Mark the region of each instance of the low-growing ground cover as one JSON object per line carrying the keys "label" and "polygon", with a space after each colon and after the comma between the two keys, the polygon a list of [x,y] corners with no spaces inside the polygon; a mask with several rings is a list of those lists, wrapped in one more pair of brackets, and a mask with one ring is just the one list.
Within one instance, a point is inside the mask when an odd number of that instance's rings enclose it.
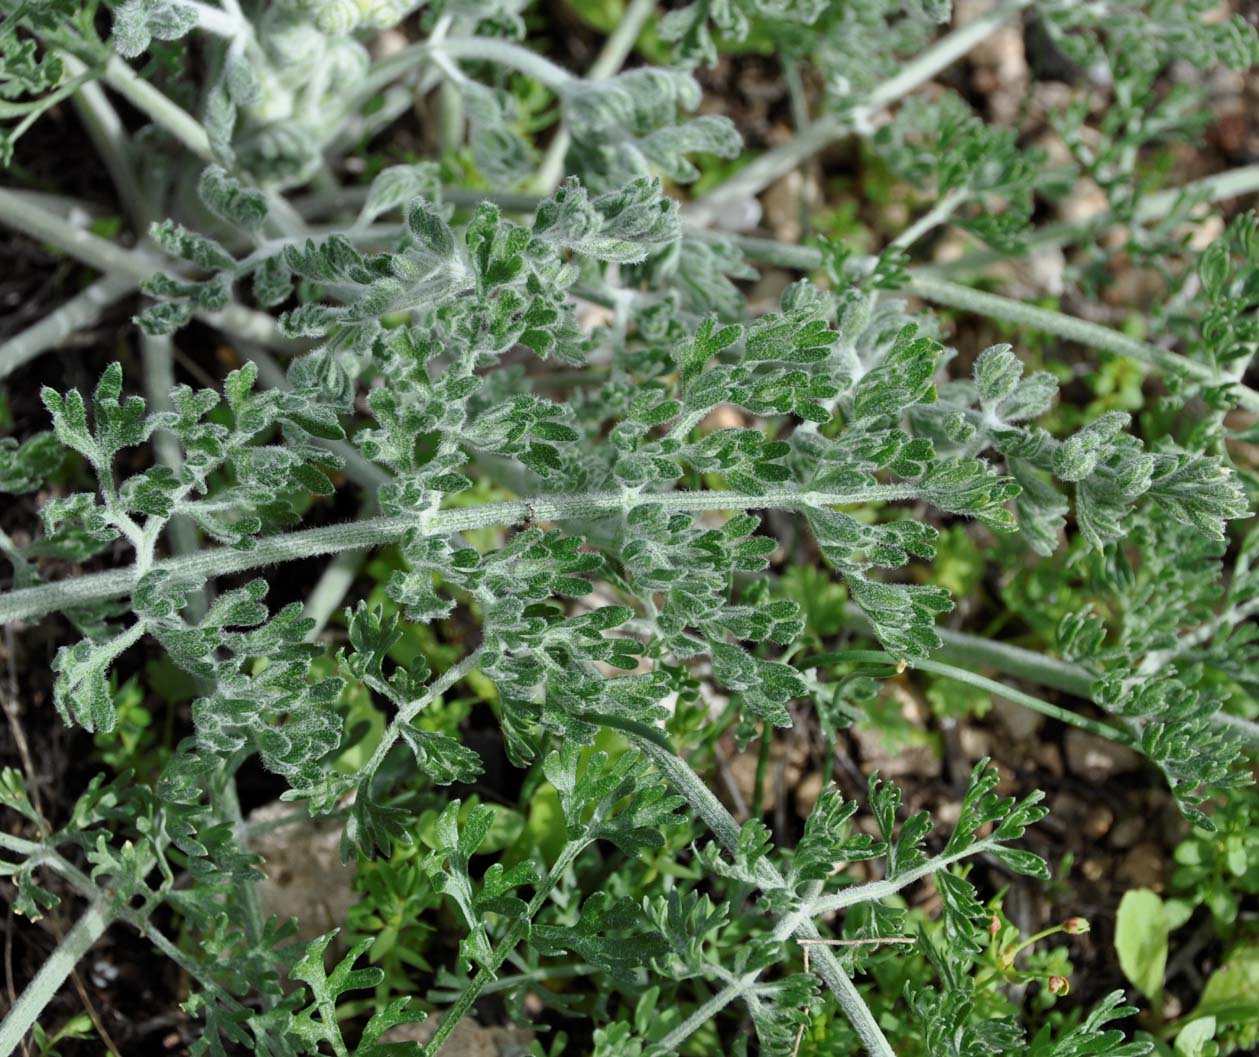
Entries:
{"label": "low-growing ground cover", "polygon": [[0,459],[6,738],[1,844],[8,906],[0,1053],[383,1054],[475,1047],[506,1054],[1038,1054],[1242,1053],[1259,1042],[1256,825],[1255,474],[1259,222],[1241,206],[1259,187],[1245,109],[1259,46],[1246,14],[1213,4],[699,2],[437,3],[0,0],[1,220],[17,266],[5,280]]}

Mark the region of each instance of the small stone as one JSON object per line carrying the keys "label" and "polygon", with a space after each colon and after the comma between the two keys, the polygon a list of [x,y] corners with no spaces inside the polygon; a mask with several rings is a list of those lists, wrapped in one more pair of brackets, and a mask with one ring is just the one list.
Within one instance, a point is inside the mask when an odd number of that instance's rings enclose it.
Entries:
{"label": "small stone", "polygon": [[[510,1026],[484,1026],[465,1018],[457,1024],[443,1047],[443,1052],[451,1057],[524,1057],[535,1038],[534,1033],[522,1027]],[[425,1044],[432,1038],[440,1019],[431,1016],[420,1024],[400,1024],[382,1036],[382,1041],[391,1043],[414,1042]]]}
{"label": "small stone", "polygon": [[1061,777],[1064,773],[1064,767],[1061,752],[1056,745],[1049,743],[1039,743],[1034,748],[1033,755],[1039,767],[1044,771],[1056,777]]}
{"label": "small stone", "polygon": [[1142,759],[1130,749],[1101,737],[1073,727],[1066,733],[1065,740],[1066,764],[1071,771],[1088,781],[1095,782],[1105,781],[1116,775],[1139,770]]}
{"label": "small stone", "polygon": [[1115,825],[1110,837],[1112,845],[1120,849],[1130,848],[1134,846],[1142,835],[1146,821],[1143,817],[1134,815],[1124,818]]}
{"label": "small stone", "polygon": [[804,777],[797,785],[795,791],[795,803],[798,814],[803,818],[808,818],[812,811],[822,791],[822,777],[820,772],[814,771]]}
{"label": "small stone", "polygon": [[1018,705],[998,696],[994,696],[992,711],[1014,739],[1021,741],[1030,740],[1038,733],[1046,718],[1031,709]]}
{"label": "small stone", "polygon": [[1114,813],[1106,804],[1094,804],[1089,809],[1085,817],[1082,828],[1085,835],[1092,840],[1099,840],[1109,832],[1114,823]]}
{"label": "small stone", "polygon": [[1159,845],[1152,842],[1142,842],[1131,849],[1124,857],[1115,873],[1117,881],[1126,887],[1145,887],[1160,893],[1164,888],[1164,877],[1167,864],[1165,850]]}
{"label": "small stone", "polygon": [[[342,826],[338,821],[306,819],[293,821],[255,833],[249,841],[250,849],[262,857],[266,879],[258,883],[258,891],[264,917],[277,916],[282,920],[295,916],[299,924],[298,938],[309,940],[343,925],[350,908],[360,897],[352,888],[356,867],[342,864],[339,851]],[[295,810],[292,804],[276,801],[252,811],[247,822],[254,824],[277,821],[293,814]]]}
{"label": "small stone", "polygon": [[962,728],[959,733],[959,747],[968,760],[972,761],[991,756],[992,744],[992,738],[988,731],[978,728],[968,726]]}

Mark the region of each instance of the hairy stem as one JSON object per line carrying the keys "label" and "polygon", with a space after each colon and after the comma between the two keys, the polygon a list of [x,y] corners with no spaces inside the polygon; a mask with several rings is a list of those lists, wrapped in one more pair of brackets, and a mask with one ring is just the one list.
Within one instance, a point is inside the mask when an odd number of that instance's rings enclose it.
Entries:
{"label": "hairy stem", "polygon": [[[1259,165],[1249,165],[1213,175],[1142,197],[1135,207],[1133,223],[1139,224],[1158,220],[1168,215],[1182,199],[1191,198],[1206,203],[1213,203],[1259,192]],[[1079,220],[1050,223],[1038,228],[1025,239],[1028,250],[1072,244],[1096,229],[1119,221],[1108,209]],[[934,274],[957,276],[976,273],[993,264],[1009,260],[1009,254],[986,248],[973,251],[954,261],[923,266]]]}
{"label": "hairy stem", "polygon": [[9,1057],[63,984],[70,976],[78,962],[99,939],[114,919],[115,912],[107,898],[102,895],[90,902],[83,914],[50,955],[36,975],[25,988],[0,1024],[0,1057]]}
{"label": "hairy stem", "polygon": [[576,80],[572,74],[533,51],[501,39],[481,37],[449,37],[439,43],[430,45],[430,50],[439,50],[450,58],[482,61],[508,67],[536,80],[553,91],[561,91]]}
{"label": "hairy stem", "polygon": [[[1088,718],[997,681],[977,674],[968,669],[926,658],[915,658],[910,663],[911,667],[970,685],[1001,697],[1051,718],[1123,744],[1131,744],[1133,740],[1127,733],[1111,725]],[[843,660],[852,655],[836,654],[809,658],[807,664],[812,667]],[[876,653],[871,654],[871,659],[879,658],[895,667],[897,659],[888,654]]]}
{"label": "hairy stem", "polygon": [[[912,269],[905,290],[928,301],[1034,329],[1134,360],[1173,374],[1187,375],[1207,384],[1224,384],[1230,381],[1210,365],[1193,360],[1172,351],[1128,336],[1110,328],[1059,312],[1032,306],[1018,300],[980,291],[942,278],[923,269]],[[735,242],[748,257],[778,266],[811,271],[823,266],[822,252],[810,247],[781,244],[769,239],[735,237]],[[1259,412],[1259,392],[1235,383],[1232,389],[1239,405],[1253,412]]]}
{"label": "hairy stem", "polygon": [[96,323],[112,306],[137,288],[138,283],[129,276],[105,275],[36,323],[0,344],[0,379],[6,377],[31,360],[60,345],[73,334]]}
{"label": "hairy stem", "polygon": [[[699,776],[675,753],[660,746],[654,738],[631,735],[635,743],[662,772],[670,783],[688,802],[725,848],[733,853],[739,848],[740,826]],[[834,955],[825,946],[819,946],[813,956],[816,970],[835,995],[849,1022],[862,1041],[870,1057],[895,1057],[895,1053],[856,987]],[[784,878],[770,862],[762,858],[757,866],[767,888],[782,888],[785,883]],[[801,919],[794,929],[796,937],[814,939],[819,937],[811,919]]]}
{"label": "hairy stem", "polygon": [[[137,285],[159,272],[173,270],[171,262],[144,249],[126,250],[81,228],[33,202],[31,197],[0,188],[0,222],[42,242],[46,243],[117,280],[127,279]],[[297,348],[296,344],[280,335],[274,319],[267,314],[233,303],[218,312],[197,312],[198,317],[238,338],[289,350]]]}
{"label": "hairy stem", "polygon": [[[1146,342],[1140,341],[1107,327],[1058,312],[1029,305],[1021,301],[979,291],[947,280],[917,272],[912,274],[906,289],[926,300],[1053,334],[1059,337],[1141,362],[1174,374],[1187,375],[1207,384],[1220,384],[1227,381],[1215,368]],[[1259,413],[1259,392],[1236,385],[1234,390],[1238,404],[1250,411]]]}
{"label": "hairy stem", "polygon": [[[526,522],[593,518],[626,511],[639,504],[658,503],[669,511],[738,510],[777,508],[800,509],[920,498],[920,490],[911,486],[876,485],[849,493],[779,490],[757,495],[722,490],[634,495],[602,493],[499,502],[464,508],[455,508],[421,516],[383,517],[261,538],[252,549],[217,548],[201,551],[194,555],[157,561],[151,565],[185,579],[198,580],[297,559],[396,542],[413,530],[430,535],[446,535],[484,527],[517,525]],[[140,577],[135,565],[127,568],[82,576],[0,594],[0,623],[27,619],[129,593]]]}

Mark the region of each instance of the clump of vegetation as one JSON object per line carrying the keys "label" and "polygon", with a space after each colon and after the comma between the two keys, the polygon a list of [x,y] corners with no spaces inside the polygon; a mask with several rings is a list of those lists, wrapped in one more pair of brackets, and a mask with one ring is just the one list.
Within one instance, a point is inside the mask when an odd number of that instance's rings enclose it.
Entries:
{"label": "clump of vegetation", "polygon": [[[0,778],[10,828],[0,835],[15,911],[32,921],[72,904],[75,921],[0,1022],[0,1057],[27,1043],[47,1054],[103,1027],[40,1017],[111,924],[127,928],[180,970],[197,1054],[436,1054],[476,1007],[536,1026],[535,1055],[889,1054],[1202,1055],[1254,1042],[1242,993],[1136,1031],[1122,989],[1070,1010],[1070,938],[1090,929],[1078,915],[1026,935],[988,875],[1052,880],[1029,835],[1046,814],[1040,792],[1010,797],[987,758],[974,765],[948,821],[908,808],[901,787],[877,774],[841,793],[832,748],[844,727],[878,722],[883,691],[920,676],[950,716],[1002,699],[1124,746],[1157,767],[1193,831],[1178,850],[1175,899],[1132,892],[1117,938],[1121,966],[1148,1002],[1161,1003],[1168,934],[1201,906],[1227,931],[1255,888],[1250,783],[1259,595],[1253,452],[1259,394],[1245,379],[1259,339],[1259,220],[1241,213],[1204,249],[1192,240],[1209,203],[1259,189],[1253,168],[1159,191],[1150,159],[1201,130],[1203,70],[1248,71],[1259,59],[1255,32],[1209,3],[1005,1],[951,28],[948,0],[574,4],[611,30],[584,75],[547,58],[548,25],[519,0],[420,3],[0,0],[0,155],[22,185],[23,136],[56,107],[74,106],[114,184],[123,219],[113,232],[80,226],[78,203],[13,187],[0,191],[0,220],[100,274],[91,286],[0,346],[11,397],[58,344],[140,290],[128,352],[88,388],[42,387],[43,426],[0,440],[0,489],[38,504],[38,521],[0,532],[11,573],[0,616],[18,640],[38,625],[57,637],[46,713],[95,736],[94,771],[67,814],[45,812],[29,755]],[[798,245],[731,232],[756,195],[831,144],[855,138],[914,208],[874,253],[837,235]],[[1011,129],[988,123],[955,91],[918,92],[993,33],[1027,19],[1061,60],[1106,79],[1114,101],[1099,123],[1083,101],[1062,104],[1048,119],[1064,150],[1053,161]],[[313,938],[264,908],[265,866],[236,783],[258,774],[290,809],[270,829],[333,818],[360,897],[346,919]],[[1066,280],[1090,303],[1104,297],[1118,258],[1157,277],[1162,293],[1119,328],[958,280],[1047,246],[1087,246]],[[778,57],[800,127],[772,150],[748,154],[734,121],[700,107],[708,68],[753,53]],[[761,799],[774,746],[804,725],[820,740],[824,784],[788,847]],[[1095,354],[1140,368],[1134,407],[1058,405]],[[732,804],[721,779],[726,738],[758,749],[752,804]],[[1088,179],[1105,201],[1089,220],[1041,225],[1037,211]],[[1005,577],[992,628],[966,630],[946,614]],[[919,303],[984,319],[985,347],[947,344],[947,323]],[[425,153],[393,146],[418,97],[430,104]],[[947,230],[980,245],[944,266],[923,252]],[[797,273],[770,302],[751,285],[762,268]],[[176,373],[176,349],[214,348],[198,371]],[[637,42],[657,64],[625,67]]]}

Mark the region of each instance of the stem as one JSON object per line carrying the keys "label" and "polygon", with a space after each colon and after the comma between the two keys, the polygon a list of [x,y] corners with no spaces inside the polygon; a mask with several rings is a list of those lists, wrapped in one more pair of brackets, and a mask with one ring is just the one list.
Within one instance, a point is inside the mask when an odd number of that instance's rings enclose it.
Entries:
{"label": "stem", "polygon": [[[1248,194],[1259,193],[1259,165],[1249,165],[1145,196],[1136,205],[1132,222],[1141,223],[1163,219],[1184,196],[1191,196],[1207,203],[1213,203]],[[1097,228],[1117,221],[1110,209],[1079,220],[1058,222],[1041,226],[1026,239],[1027,249],[1070,244]],[[992,264],[1008,260],[1010,256],[991,249],[982,249],[967,254],[956,261],[930,266],[932,273],[954,275],[976,273]]]}
{"label": "stem", "polygon": [[[137,285],[159,272],[173,269],[170,262],[143,249],[126,250],[35,204],[30,197],[0,188],[0,221],[38,241],[47,243],[115,279],[129,278]],[[279,334],[276,322],[271,316],[238,304],[230,304],[220,312],[196,312],[198,317],[237,338],[292,351],[300,346]]]}
{"label": "stem", "polygon": [[723,206],[755,195],[808,158],[854,130],[867,126],[873,115],[897,101],[934,77],[994,32],[1009,18],[1029,4],[1031,0],[1003,0],[986,13],[964,26],[955,29],[903,66],[896,75],[873,90],[862,105],[846,115],[824,116],[781,146],[761,155],[686,210],[687,220],[698,225],[709,224]]}
{"label": "stem", "polygon": [[404,726],[434,700],[468,676],[480,663],[482,652],[479,647],[456,665],[450,668],[425,689],[419,697],[399,708],[369,761],[354,776],[355,780],[371,780],[396,742]]}
{"label": "stem", "polygon": [[[1192,360],[1172,351],[1130,337],[1110,328],[1062,313],[1025,304],[1021,301],[981,291],[943,279],[922,269],[913,269],[904,289],[928,301],[1038,330],[1147,364],[1174,374],[1189,375],[1207,384],[1221,384],[1228,381],[1209,365]],[[734,241],[748,257],[778,266],[810,271],[821,267],[823,260],[821,252],[809,247],[784,245],[769,239],[735,236]],[[1235,383],[1233,389],[1238,405],[1259,414],[1259,392]]]}
{"label": "stem", "polygon": [[906,250],[934,228],[946,222],[967,197],[966,192],[962,189],[955,189],[944,196],[926,213],[910,226],[906,228],[890,243],[890,247]]}
{"label": "stem", "polygon": [[30,327],[0,344],[0,379],[6,377],[31,360],[51,349],[58,347],[69,337],[79,331],[98,322],[108,309],[137,288],[137,283],[128,276],[106,275]]}
{"label": "stem", "polygon": [[[593,82],[605,80],[619,72],[633,47],[647,19],[656,9],[656,0],[632,0],[588,71],[585,80]],[[553,137],[537,172],[534,184],[542,194],[550,194],[563,176],[562,168],[571,137],[566,126],[561,125]]]}
{"label": "stem", "polygon": [[[907,486],[875,485],[849,493],[829,493],[783,490],[754,495],[722,490],[628,496],[621,493],[602,493],[490,503],[468,508],[455,508],[418,516],[382,517],[260,538],[253,549],[213,548],[185,558],[170,558],[154,562],[151,568],[167,570],[180,578],[198,580],[291,560],[397,542],[413,529],[428,535],[444,535],[492,526],[506,527],[526,522],[592,518],[628,510],[642,503],[659,503],[668,511],[739,510],[774,508],[799,509],[918,498],[920,490]],[[129,593],[139,578],[136,565],[127,568],[61,580],[0,595],[0,624],[27,619]]]}
{"label": "stem", "polygon": [[207,132],[197,120],[142,78],[128,65],[114,54],[105,63],[103,78],[106,83],[178,140],[192,153],[203,160],[213,160]]}
{"label": "stem", "polygon": [[982,840],[952,854],[937,856],[896,877],[853,886],[833,895],[818,898],[807,909],[810,916],[817,916],[847,908],[862,903],[877,901],[888,897],[917,881],[932,875],[961,860],[999,847],[998,842]]}
{"label": "stem", "polygon": [[66,980],[70,976],[78,962],[99,939],[114,919],[115,913],[107,898],[101,895],[90,903],[76,924],[65,936],[21,994],[0,1024],[0,1057],[9,1057]]}
{"label": "stem", "polygon": [[[913,668],[938,675],[982,689],[1049,717],[1123,744],[1133,744],[1129,735],[1107,724],[1087,718],[1014,688],[959,667],[925,658],[918,658],[909,662]],[[841,654],[824,654],[806,659],[801,666],[814,667],[836,662],[856,660],[882,662],[895,666],[898,660],[889,654],[874,651],[847,651]]]}
{"label": "stem", "polygon": [[711,1020],[718,1013],[738,997],[748,985],[741,979],[728,984],[702,1004],[689,1016],[665,1036],[650,1046],[650,1051],[661,1050],[675,1053],[679,1045]]}
{"label": "stem", "polygon": [[[1020,301],[988,293],[919,272],[913,272],[905,289],[926,300],[1038,330],[1147,364],[1175,374],[1189,375],[1206,384],[1219,384],[1224,381],[1213,367],[1143,341],[1136,340],[1109,328],[1058,312],[1028,305]],[[1259,392],[1237,385],[1234,390],[1238,404],[1251,412],[1259,412]]]}
{"label": "stem", "polygon": [[1081,666],[1016,646],[967,633],[937,627],[937,632],[944,645],[935,655],[970,667],[992,667],[1005,674],[1086,699],[1091,700],[1094,675]]}
{"label": "stem", "polygon": [[576,80],[572,74],[538,54],[528,49],[504,40],[481,37],[450,37],[435,45],[430,44],[430,50],[439,50],[450,58],[482,61],[509,67],[541,83],[559,94]]}
{"label": "stem", "polygon": [[475,978],[467,984],[456,1000],[447,1010],[432,1037],[423,1050],[426,1057],[435,1057],[459,1022],[495,977],[498,970],[509,955],[527,934],[529,925],[567,869],[587,845],[588,839],[567,842],[545,879],[540,884],[523,915],[518,919],[502,942],[497,945],[489,965],[480,967]]}
{"label": "stem", "polygon": [[992,693],[1044,715],[1122,744],[1130,745],[1134,742],[1130,735],[1108,724],[1093,720],[996,681],[955,666],[928,659],[919,659],[911,662],[912,667],[958,681]]}
{"label": "stem", "polygon": [[[108,171],[125,211],[131,219],[137,237],[143,237],[154,219],[149,200],[137,180],[131,152],[124,127],[118,115],[97,82],[92,81],[85,84],[73,98],[73,103]],[[64,52],[60,55],[69,72],[85,72],[86,68],[75,56]]]}
{"label": "stem", "polygon": [[305,639],[310,642],[316,641],[331,617],[341,605],[363,566],[365,555],[360,551],[346,551],[335,556],[325,569],[305,603],[302,616],[315,622]]}
{"label": "stem", "polygon": [[[699,776],[675,753],[662,747],[653,739],[634,736],[634,741],[703,820],[723,847],[734,854],[738,850],[740,831],[739,825]],[[870,1057],[897,1057],[861,995],[829,948],[819,946],[813,956],[818,973],[835,995],[850,1024],[861,1039]],[[786,881],[772,863],[763,858],[757,866],[766,888],[782,888]],[[803,917],[793,929],[797,938],[818,939],[818,932],[811,919]]]}

